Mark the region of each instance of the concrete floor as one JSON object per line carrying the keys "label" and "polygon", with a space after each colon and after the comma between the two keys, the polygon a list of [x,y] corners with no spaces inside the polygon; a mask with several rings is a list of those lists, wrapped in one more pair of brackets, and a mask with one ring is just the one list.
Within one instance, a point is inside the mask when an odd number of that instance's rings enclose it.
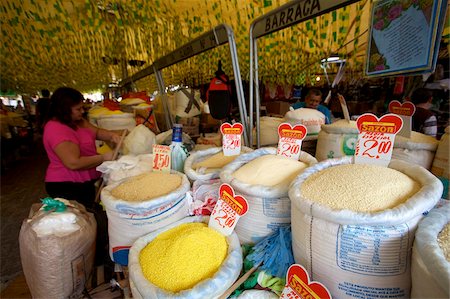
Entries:
{"label": "concrete floor", "polygon": [[[0,274],[1,290],[3,290],[9,283],[22,274],[22,269],[20,257],[18,237],[21,226],[23,220],[27,218],[30,208],[33,203],[38,203],[41,199],[46,197],[44,182],[45,171],[48,164],[48,160],[40,138],[35,138],[34,141],[21,149],[5,153],[2,149],[2,167],[0,175],[1,180],[0,197],[0,225],[1,229]],[[2,148],[6,144],[1,144]]]}

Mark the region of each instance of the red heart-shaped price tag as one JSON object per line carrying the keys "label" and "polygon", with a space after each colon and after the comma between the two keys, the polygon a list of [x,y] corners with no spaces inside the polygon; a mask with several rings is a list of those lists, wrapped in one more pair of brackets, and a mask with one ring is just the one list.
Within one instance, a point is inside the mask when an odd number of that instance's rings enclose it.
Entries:
{"label": "red heart-shaped price tag", "polygon": [[414,104],[411,102],[407,101],[401,104],[398,100],[394,100],[390,102],[388,107],[389,111],[390,112],[399,115],[409,116],[413,116],[415,112],[416,108]]}
{"label": "red heart-shaped price tag", "polygon": [[302,124],[298,124],[293,126],[291,124],[287,123],[283,123],[278,126],[278,132],[279,138],[290,138],[303,140],[307,133],[307,128],[303,125]]}
{"label": "red heart-shaped price tag", "polygon": [[220,130],[223,135],[228,134],[235,134],[239,135],[242,134],[243,130],[243,125],[240,123],[235,123],[232,125],[228,123],[224,123],[220,126]]}
{"label": "red heart-shaped price tag", "polygon": [[314,281],[310,281],[309,276],[306,270],[303,266],[296,264],[289,266],[286,278],[287,285],[295,291],[302,298],[310,298],[331,299],[331,295],[329,291],[322,283]]}
{"label": "red heart-shaped price tag", "polygon": [[394,114],[387,114],[379,118],[373,114],[369,113],[362,114],[357,120],[357,125],[359,132],[370,132],[381,133],[396,134],[401,129],[403,125],[403,121],[398,115]]}
{"label": "red heart-shaped price tag", "polygon": [[232,209],[237,212],[237,214],[241,216],[245,214],[247,212],[248,208],[248,204],[245,198],[239,195],[235,195],[234,190],[231,186],[225,183],[221,185],[219,190],[219,194],[222,200],[229,204]]}

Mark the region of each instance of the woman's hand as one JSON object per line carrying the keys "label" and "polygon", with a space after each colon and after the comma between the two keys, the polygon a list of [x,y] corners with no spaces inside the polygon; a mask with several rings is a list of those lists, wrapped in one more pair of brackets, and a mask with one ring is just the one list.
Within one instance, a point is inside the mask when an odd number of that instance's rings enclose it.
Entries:
{"label": "woman's hand", "polygon": [[116,144],[118,144],[120,142],[121,136],[113,132],[109,132],[111,133],[110,141]]}
{"label": "woman's hand", "polygon": [[113,151],[110,151],[104,154],[103,155],[103,161],[109,161],[113,160],[113,155],[114,155]]}

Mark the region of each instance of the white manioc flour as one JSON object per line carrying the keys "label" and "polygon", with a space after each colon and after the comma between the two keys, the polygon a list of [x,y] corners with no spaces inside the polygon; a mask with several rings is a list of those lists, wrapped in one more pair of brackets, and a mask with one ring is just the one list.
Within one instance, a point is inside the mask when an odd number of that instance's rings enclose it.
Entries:
{"label": "white manioc flour", "polygon": [[111,190],[111,195],[119,199],[127,201],[143,201],[159,197],[167,194],[177,189],[181,184],[182,180],[181,176],[174,174],[154,172],[150,172],[132,178],[121,184]]}
{"label": "white manioc flour", "polygon": [[269,186],[273,186],[281,184],[288,184],[304,169],[309,165],[302,162],[276,155],[264,155],[255,159],[244,165],[233,173],[233,176],[240,181],[248,184]]}
{"label": "white manioc flour", "polygon": [[437,240],[439,245],[443,252],[444,256],[449,263],[450,261],[450,221],[439,234]]}
{"label": "white manioc flour", "polygon": [[212,168],[219,169],[231,162],[237,157],[240,155],[228,156],[224,156],[224,155],[223,151],[221,151],[217,153],[208,157],[204,160],[193,164],[192,167],[193,169],[197,169],[202,167],[207,168]]}
{"label": "white manioc flour", "polygon": [[438,142],[434,137],[417,132],[413,131],[411,131],[411,134],[410,138],[402,137],[404,136],[398,135],[396,137],[396,142],[401,141],[405,142],[408,141],[416,143],[428,143],[433,145],[437,145]]}
{"label": "white manioc flour", "polygon": [[393,208],[407,200],[421,188],[420,184],[401,172],[390,168],[373,165],[353,164],[341,165],[328,168],[313,174],[308,178],[304,182],[300,187],[302,196],[307,199],[327,206],[335,210],[340,210],[345,209],[357,212],[378,212],[387,209]]}

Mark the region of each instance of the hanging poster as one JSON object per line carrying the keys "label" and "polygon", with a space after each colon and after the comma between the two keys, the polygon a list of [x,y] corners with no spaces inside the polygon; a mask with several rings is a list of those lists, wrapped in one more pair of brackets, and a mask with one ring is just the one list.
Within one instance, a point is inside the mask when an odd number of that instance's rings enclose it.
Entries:
{"label": "hanging poster", "polygon": [[404,74],[416,74],[428,72],[432,72],[435,67],[448,0],[376,0],[372,5],[369,44],[367,52],[366,69],[366,76],[384,76]]}

